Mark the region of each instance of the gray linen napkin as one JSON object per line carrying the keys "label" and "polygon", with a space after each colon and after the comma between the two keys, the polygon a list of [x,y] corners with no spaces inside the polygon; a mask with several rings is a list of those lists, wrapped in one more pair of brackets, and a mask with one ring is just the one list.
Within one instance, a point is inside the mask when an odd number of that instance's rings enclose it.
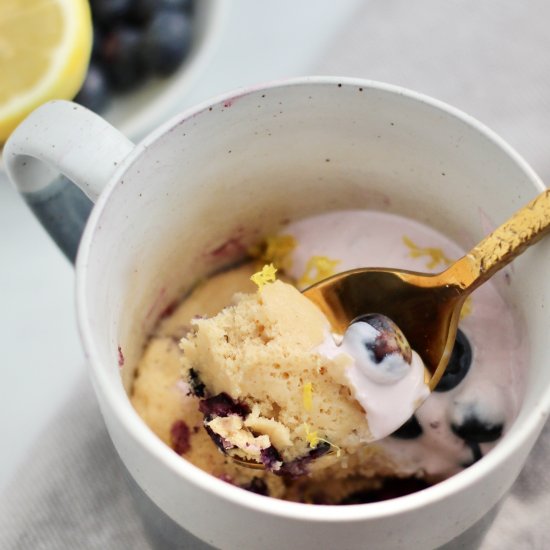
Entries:
{"label": "gray linen napkin", "polygon": [[[550,178],[550,158],[547,154],[547,137],[550,133],[550,36],[547,23],[550,17],[550,4],[543,0],[516,1],[496,0],[375,0],[364,2],[350,24],[320,58],[313,73],[358,76],[398,84],[421,91],[450,103],[479,118],[507,139],[534,167],[544,179]],[[0,548],[5,549],[149,549],[147,539],[133,506],[119,461],[106,433],[87,379],[81,383],[57,419],[43,434],[32,453],[0,500]],[[547,426],[533,451],[523,472],[502,505],[492,526],[482,545],[482,550],[525,549],[541,550],[550,548],[550,478],[546,457],[550,456],[550,430]],[[198,548],[194,541],[187,548]]]}
{"label": "gray linen napkin", "polygon": [[0,499],[0,548],[14,550],[119,549],[150,550],[141,522],[134,508],[121,464],[108,435],[89,381],[86,376],[76,387],[73,396],[43,433],[26,461]]}

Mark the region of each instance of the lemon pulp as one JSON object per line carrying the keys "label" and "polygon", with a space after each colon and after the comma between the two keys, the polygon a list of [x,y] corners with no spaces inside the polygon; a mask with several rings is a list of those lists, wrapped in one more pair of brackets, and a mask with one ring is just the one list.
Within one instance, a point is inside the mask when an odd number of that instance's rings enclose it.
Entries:
{"label": "lemon pulp", "polygon": [[41,104],[52,99],[70,99],[76,95],[85,77],[90,56],[92,40],[92,26],[88,0],[2,0],[0,11],[0,143],[4,142],[15,127],[28,113]]}

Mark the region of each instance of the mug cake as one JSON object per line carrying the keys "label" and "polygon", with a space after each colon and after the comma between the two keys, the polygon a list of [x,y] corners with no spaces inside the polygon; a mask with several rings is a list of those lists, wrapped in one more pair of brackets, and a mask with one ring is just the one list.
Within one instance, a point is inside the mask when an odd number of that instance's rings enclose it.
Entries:
{"label": "mug cake", "polygon": [[[406,422],[389,436],[370,443],[368,405],[359,403],[346,375],[350,367],[340,356],[327,359],[304,330],[285,320],[284,300],[294,300],[294,288],[300,290],[333,274],[360,267],[387,267],[438,273],[465,253],[444,235],[410,218],[374,211],[350,210],[330,212],[288,223],[277,235],[268,236],[248,250],[243,262],[200,281],[189,294],[163,312],[137,367],[131,397],[134,408],[153,432],[183,458],[216,477],[250,491],[280,499],[315,504],[353,504],[374,502],[415,492],[454,475],[480,459],[496,445],[518,414],[523,388],[523,375],[528,357],[522,338],[522,323],[490,281],[477,290],[465,304],[450,362],[436,389]],[[275,301],[276,324],[282,322],[288,345],[301,346],[309,355],[293,354],[275,347],[269,319],[258,322],[258,290],[251,277],[264,265],[273,265],[280,281],[272,283],[264,301]],[[250,450],[263,464],[263,469],[251,468],[234,459],[234,451]],[[272,348],[280,350],[281,361],[274,360]],[[256,344],[245,349],[244,336]],[[301,320],[303,327],[312,325],[307,316]],[[314,424],[320,414],[324,422]]]}

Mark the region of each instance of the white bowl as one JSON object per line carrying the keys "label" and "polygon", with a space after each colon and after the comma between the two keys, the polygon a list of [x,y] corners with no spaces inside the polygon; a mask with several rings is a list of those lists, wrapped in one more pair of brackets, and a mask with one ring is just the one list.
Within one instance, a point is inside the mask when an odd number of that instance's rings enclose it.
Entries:
{"label": "white bowl", "polygon": [[136,140],[144,136],[160,123],[181,109],[181,101],[207,66],[220,39],[226,17],[231,5],[229,0],[196,0],[193,18],[193,39],[191,49],[188,56],[176,72],[168,78],[152,78],[134,92],[115,96],[109,108],[100,114],[131,139]]}

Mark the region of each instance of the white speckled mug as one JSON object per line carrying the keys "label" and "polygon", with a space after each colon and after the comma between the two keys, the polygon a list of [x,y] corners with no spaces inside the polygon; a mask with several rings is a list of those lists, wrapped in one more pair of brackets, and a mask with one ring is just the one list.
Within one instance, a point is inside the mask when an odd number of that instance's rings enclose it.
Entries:
{"label": "white speckled mug", "polygon": [[[518,474],[547,417],[550,404],[550,372],[547,355],[547,330],[550,320],[550,240],[516,260],[511,283],[501,290],[525,318],[530,347],[530,367],[523,406],[515,423],[495,449],[461,474],[419,493],[380,503],[337,507],[288,503],[247,492],[213,477],[186,462],[154,436],[132,408],[127,394],[146,335],[163,310],[198,278],[239,257],[242,246],[275,229],[285,220],[341,208],[363,208],[394,212],[426,222],[467,248],[485,234],[478,209],[496,225],[545,188],[535,174],[509,146],[475,120],[442,103],[400,88],[360,80],[311,77],[237,92],[187,111],[163,125],[136,146],[98,117],[69,102],[53,102],[38,109],[16,130],[6,145],[4,156],[9,175],[70,257],[74,255],[87,205],[71,183],[50,183],[61,171],[96,202],[83,235],[76,266],[79,324],[96,392],[110,435],[144,502],[155,503],[149,509],[165,520],[162,536],[175,547],[191,547],[181,528],[217,547],[228,549],[278,549],[360,548],[424,550],[444,544],[475,524],[501,499]],[[63,208],[66,215],[62,224],[57,221]],[[81,212],[72,213],[76,201]]]}

